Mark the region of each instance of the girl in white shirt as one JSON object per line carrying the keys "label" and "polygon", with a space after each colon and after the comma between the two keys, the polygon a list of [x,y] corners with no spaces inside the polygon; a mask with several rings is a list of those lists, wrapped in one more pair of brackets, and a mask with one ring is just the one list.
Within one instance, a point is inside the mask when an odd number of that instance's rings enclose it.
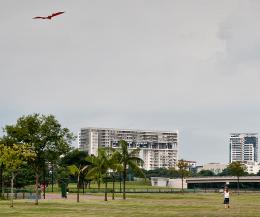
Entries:
{"label": "girl in white shirt", "polygon": [[225,187],[224,192],[224,204],[226,209],[227,207],[230,208],[229,203],[230,193],[227,187]]}

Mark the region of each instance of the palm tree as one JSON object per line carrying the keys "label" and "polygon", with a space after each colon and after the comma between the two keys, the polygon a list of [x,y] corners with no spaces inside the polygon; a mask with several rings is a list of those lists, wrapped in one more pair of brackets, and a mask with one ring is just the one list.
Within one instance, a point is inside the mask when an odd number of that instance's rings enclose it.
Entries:
{"label": "palm tree", "polygon": [[100,185],[101,181],[104,181],[105,183],[105,199],[103,200],[107,201],[107,182],[109,166],[109,158],[108,153],[105,148],[102,148],[98,149],[98,156],[90,156],[86,157],[86,161],[88,161],[91,165],[90,164],[90,169],[87,174],[88,179],[89,178],[93,178],[97,179],[98,184],[98,188],[100,191]]}
{"label": "palm tree", "polygon": [[108,162],[110,171],[110,175],[112,178],[112,200],[116,199],[115,198],[115,177],[118,172],[121,174],[122,170],[123,172],[123,167],[121,163],[120,162],[119,156],[120,156],[117,150],[110,148],[109,150],[108,148],[109,156]]}
{"label": "palm tree", "polygon": [[246,166],[240,162],[239,161],[235,161],[231,163],[230,163],[227,168],[230,172],[233,175],[237,177],[237,189],[239,195],[239,180],[240,176],[246,175],[245,174]]}
{"label": "palm tree", "polygon": [[80,176],[86,171],[89,166],[90,165],[81,166],[80,164],[78,168],[74,163],[73,165],[71,165],[67,167],[70,173],[71,174],[77,177],[77,202],[79,202],[79,196],[80,180]]}
{"label": "palm tree", "polygon": [[145,177],[145,175],[139,166],[143,164],[143,160],[137,156],[139,153],[140,149],[136,149],[129,151],[128,148],[128,143],[124,140],[119,140],[120,148],[117,152],[118,158],[123,167],[123,197],[124,201],[126,198],[125,189],[126,183],[127,169],[130,168],[132,169],[134,173],[135,173],[141,177]]}

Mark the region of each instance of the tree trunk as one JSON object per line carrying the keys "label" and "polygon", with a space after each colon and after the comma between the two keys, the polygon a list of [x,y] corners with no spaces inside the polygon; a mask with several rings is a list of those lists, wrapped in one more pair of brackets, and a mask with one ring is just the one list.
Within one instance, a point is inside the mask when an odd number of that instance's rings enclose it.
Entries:
{"label": "tree trunk", "polygon": [[127,173],[126,169],[126,165],[124,165],[123,178],[123,198],[125,201],[126,197],[125,191],[126,183],[126,177]]}
{"label": "tree trunk", "polygon": [[99,176],[98,183],[98,191],[100,191],[100,178]]}
{"label": "tree trunk", "polygon": [[182,178],[182,192],[184,192],[183,185],[183,174],[181,178]]}
{"label": "tree trunk", "polygon": [[107,201],[107,175],[106,173],[105,180],[105,196],[104,200]]}
{"label": "tree trunk", "polygon": [[44,165],[43,174],[43,197],[45,200],[46,186],[46,170]]}
{"label": "tree trunk", "polygon": [[14,183],[14,174],[12,171],[11,185],[11,200],[10,207],[13,207],[13,203],[14,193],[13,189]]}
{"label": "tree trunk", "polygon": [[39,176],[37,172],[35,175],[36,182],[35,185],[35,205],[38,205],[38,199],[39,193],[38,189],[39,183]]}
{"label": "tree trunk", "polygon": [[54,180],[54,166],[52,162],[52,191],[53,193]]}
{"label": "tree trunk", "polygon": [[239,184],[239,175],[237,178],[237,186],[238,196],[239,194],[240,189]]}
{"label": "tree trunk", "polygon": [[80,178],[80,174],[78,175],[77,184],[77,202],[79,202],[79,191],[80,185],[79,187],[80,182],[79,184]]}
{"label": "tree trunk", "polygon": [[120,194],[122,191],[122,173],[120,171],[120,178],[119,176],[120,180]]}
{"label": "tree trunk", "polygon": [[112,200],[116,199],[115,198],[114,196],[115,192],[115,177],[113,175],[113,180],[111,181],[113,181],[112,194]]}
{"label": "tree trunk", "polygon": [[0,168],[0,172],[1,186],[1,197],[4,197],[4,184],[3,171],[4,169],[3,164],[2,162]]}

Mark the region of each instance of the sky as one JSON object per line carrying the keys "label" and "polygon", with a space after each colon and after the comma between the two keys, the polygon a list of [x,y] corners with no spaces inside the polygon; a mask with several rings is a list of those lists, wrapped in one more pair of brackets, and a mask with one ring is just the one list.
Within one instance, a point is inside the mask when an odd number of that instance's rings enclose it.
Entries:
{"label": "sky", "polygon": [[[227,163],[229,158],[229,134],[235,132],[260,132],[260,73],[260,30],[259,26],[260,14],[260,1],[254,0],[195,0],[64,0],[60,1],[54,0],[1,0],[0,19],[0,127],[15,123],[20,116],[34,113],[53,114],[65,126],[76,134],[81,127],[100,127],[179,131],[179,157],[188,160],[194,160],[201,164],[211,162]],[[57,11],[65,11],[65,13],[50,20],[31,19],[35,16],[46,16]]]}

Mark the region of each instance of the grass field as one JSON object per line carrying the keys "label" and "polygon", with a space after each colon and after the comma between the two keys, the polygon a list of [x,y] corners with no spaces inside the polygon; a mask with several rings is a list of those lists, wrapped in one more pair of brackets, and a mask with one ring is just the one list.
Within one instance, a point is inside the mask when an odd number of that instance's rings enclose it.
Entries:
{"label": "grass field", "polygon": [[76,195],[70,195],[73,199],[55,199],[41,200],[38,206],[34,205],[33,201],[27,200],[16,200],[14,209],[9,207],[9,201],[0,201],[0,216],[7,217],[15,216],[16,217],[29,217],[33,216],[40,217],[69,217],[88,216],[117,217],[121,216],[142,217],[152,217],[193,216],[229,216],[240,217],[238,216],[249,217],[260,216],[260,194],[253,193],[249,194],[231,195],[231,209],[224,209],[222,195],[214,193],[194,193],[178,194],[128,194],[128,199],[125,201],[118,197],[114,202],[109,198],[108,202],[103,201],[103,196],[81,196],[81,201],[77,204],[74,199]]}

